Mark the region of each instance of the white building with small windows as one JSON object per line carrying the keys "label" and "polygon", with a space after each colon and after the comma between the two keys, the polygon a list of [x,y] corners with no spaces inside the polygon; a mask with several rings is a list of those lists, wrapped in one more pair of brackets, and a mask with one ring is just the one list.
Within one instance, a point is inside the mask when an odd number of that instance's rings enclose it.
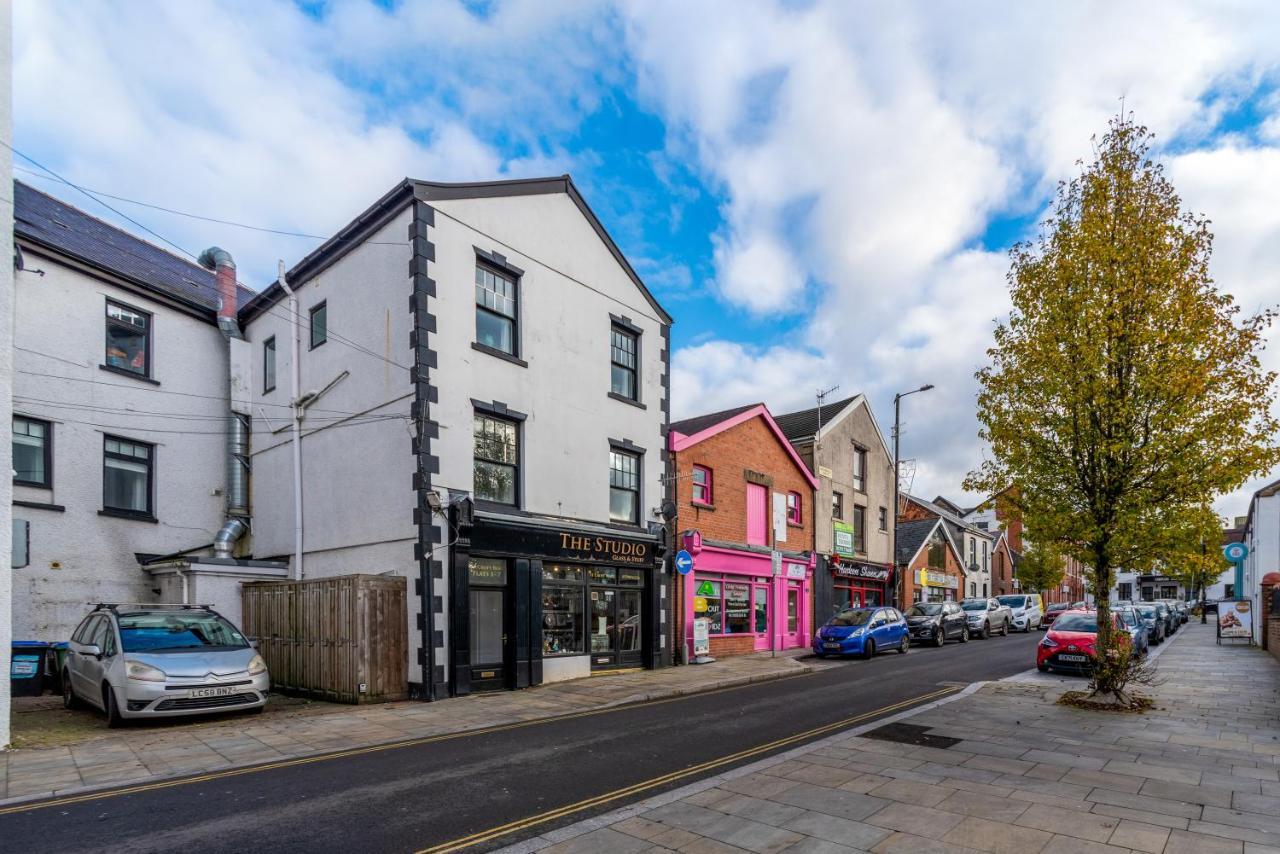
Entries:
{"label": "white building with small windows", "polygon": [[226,520],[228,458],[229,374],[228,340],[217,324],[221,298],[214,274],[18,181],[14,184],[16,295],[14,316],[13,437],[13,514],[18,543],[13,574],[13,627],[15,640],[65,641],[93,602],[156,602],[167,581],[149,569],[157,558],[180,554],[197,561],[207,557],[221,571],[241,568],[234,557],[214,560],[214,543]]}
{"label": "white building with small windows", "polygon": [[[295,577],[314,578],[358,572],[399,574],[409,581],[410,689],[418,697],[439,697],[489,689],[518,688],[610,669],[661,666],[666,660],[667,586],[663,517],[670,317],[655,300],[566,175],[558,178],[444,185],[406,179],[241,309],[240,320],[255,363],[252,385],[253,554],[289,560]],[[286,407],[297,400],[301,414],[295,467],[294,425]]]}

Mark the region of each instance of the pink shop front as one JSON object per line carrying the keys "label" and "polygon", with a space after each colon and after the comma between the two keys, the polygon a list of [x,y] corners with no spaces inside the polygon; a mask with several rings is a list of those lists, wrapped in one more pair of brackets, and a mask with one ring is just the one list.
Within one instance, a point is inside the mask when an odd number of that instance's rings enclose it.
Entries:
{"label": "pink shop front", "polygon": [[748,550],[702,541],[694,534],[685,536],[685,547],[694,557],[694,571],[680,578],[682,588],[680,599],[686,649],[693,649],[694,620],[702,616],[709,621],[710,655],[714,657],[807,647],[812,632],[811,603],[814,563],[810,554],[783,552],[779,574],[775,576],[771,552]]}

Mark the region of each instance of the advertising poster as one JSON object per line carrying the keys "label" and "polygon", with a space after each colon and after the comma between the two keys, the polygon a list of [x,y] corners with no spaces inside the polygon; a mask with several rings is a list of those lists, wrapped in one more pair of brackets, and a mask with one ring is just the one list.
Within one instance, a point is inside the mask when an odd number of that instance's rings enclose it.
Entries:
{"label": "advertising poster", "polygon": [[1251,602],[1247,600],[1224,600],[1219,603],[1218,610],[1218,638],[1233,638],[1252,639],[1252,619]]}
{"label": "advertising poster", "polygon": [[709,643],[710,620],[705,618],[695,618],[693,628],[693,652],[695,656],[704,656],[709,655],[710,650]]}
{"label": "advertising poster", "polygon": [[851,557],[855,556],[854,545],[854,530],[852,525],[836,520],[833,524],[834,546],[833,550],[839,555]]}

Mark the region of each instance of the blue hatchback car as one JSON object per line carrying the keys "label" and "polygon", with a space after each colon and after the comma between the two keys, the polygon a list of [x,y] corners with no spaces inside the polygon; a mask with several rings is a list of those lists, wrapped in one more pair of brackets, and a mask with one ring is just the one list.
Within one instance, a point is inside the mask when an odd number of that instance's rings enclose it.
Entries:
{"label": "blue hatchback car", "polygon": [[856,654],[869,659],[879,651],[894,650],[904,654],[910,650],[910,643],[907,622],[901,613],[890,607],[861,607],[841,610],[817,631],[813,643],[813,652],[819,657]]}

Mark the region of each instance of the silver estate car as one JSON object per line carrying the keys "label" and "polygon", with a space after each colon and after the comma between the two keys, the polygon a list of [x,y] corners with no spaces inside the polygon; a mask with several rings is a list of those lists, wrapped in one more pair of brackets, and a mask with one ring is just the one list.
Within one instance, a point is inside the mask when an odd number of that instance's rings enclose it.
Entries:
{"label": "silver estate car", "polygon": [[266,704],[270,678],[263,659],[236,626],[206,606],[118,604],[97,606],[81,623],[72,635],[62,676],[64,705],[71,709],[85,702],[106,712],[109,727],[117,727],[126,719],[180,716],[238,710],[261,710]]}

